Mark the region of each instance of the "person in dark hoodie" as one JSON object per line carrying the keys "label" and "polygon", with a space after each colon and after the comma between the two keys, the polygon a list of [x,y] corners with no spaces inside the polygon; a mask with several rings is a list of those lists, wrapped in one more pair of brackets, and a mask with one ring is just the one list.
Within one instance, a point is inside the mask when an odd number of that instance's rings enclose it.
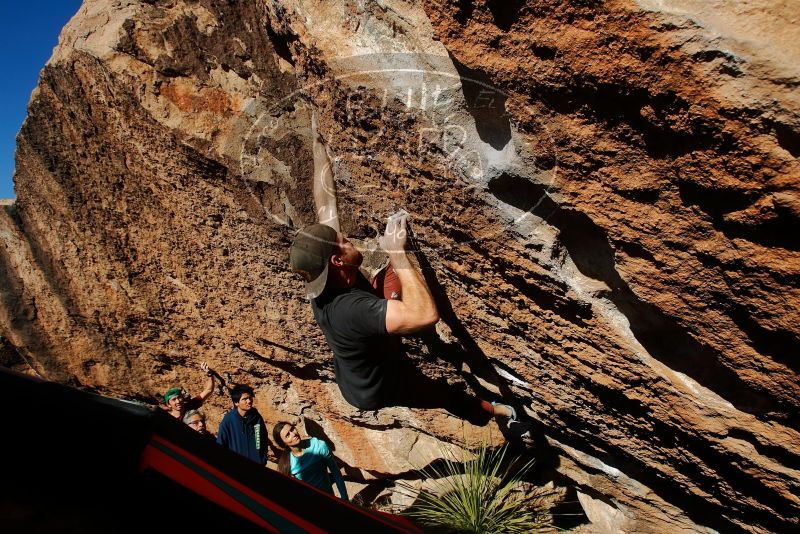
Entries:
{"label": "person in dark hoodie", "polygon": [[266,465],[269,442],[265,423],[261,415],[253,405],[255,395],[253,390],[249,385],[237,384],[230,391],[230,395],[234,404],[234,409],[230,410],[223,418],[218,429],[217,442],[235,452],[261,465]]}

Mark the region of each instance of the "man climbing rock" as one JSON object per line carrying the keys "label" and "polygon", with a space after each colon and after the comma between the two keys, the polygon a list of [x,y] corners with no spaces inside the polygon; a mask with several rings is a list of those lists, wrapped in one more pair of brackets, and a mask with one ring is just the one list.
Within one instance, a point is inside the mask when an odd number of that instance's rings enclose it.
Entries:
{"label": "man climbing rock", "polygon": [[362,410],[372,410],[387,406],[438,407],[478,424],[485,424],[492,414],[517,419],[513,407],[482,401],[461,392],[443,392],[443,386],[421,375],[402,354],[400,336],[416,333],[433,326],[439,319],[435,302],[423,278],[408,256],[408,216],[404,211],[391,217],[379,244],[389,256],[389,266],[369,283],[359,271],[363,256],[340,231],[334,183],[327,151],[316,130],[316,121],[312,114],[312,131],[314,139],[314,198],[320,223],[305,228],[297,234],[290,251],[290,264],[293,271],[302,275],[306,282],[305,291],[311,303],[314,316],[333,352],[336,381],[345,401]]}

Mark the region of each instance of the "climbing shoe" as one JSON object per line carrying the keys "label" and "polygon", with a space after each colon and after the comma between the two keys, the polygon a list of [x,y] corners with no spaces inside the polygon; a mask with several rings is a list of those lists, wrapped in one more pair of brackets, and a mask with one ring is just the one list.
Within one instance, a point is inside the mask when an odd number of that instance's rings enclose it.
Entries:
{"label": "climbing shoe", "polygon": [[491,402],[492,407],[496,407],[498,406],[503,407],[507,409],[512,413],[509,417],[509,423],[518,421],[517,420],[517,414],[515,409],[511,406],[510,405],[496,402],[492,401],[494,402]]}
{"label": "climbing shoe", "polygon": [[515,420],[508,420],[507,426],[509,433],[509,437],[519,439],[532,439],[532,424],[528,422],[523,422]]}

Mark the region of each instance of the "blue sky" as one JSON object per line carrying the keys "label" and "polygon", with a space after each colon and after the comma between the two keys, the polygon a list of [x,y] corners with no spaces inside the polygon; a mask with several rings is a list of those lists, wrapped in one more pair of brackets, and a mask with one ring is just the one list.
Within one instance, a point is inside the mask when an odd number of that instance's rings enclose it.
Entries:
{"label": "blue sky", "polygon": [[0,55],[4,69],[6,81],[0,84],[0,98],[2,102],[0,120],[0,198],[14,198],[13,182],[15,139],[26,114],[26,107],[32,91],[37,84],[39,73],[51,54],[61,29],[80,7],[81,0],[0,0]]}

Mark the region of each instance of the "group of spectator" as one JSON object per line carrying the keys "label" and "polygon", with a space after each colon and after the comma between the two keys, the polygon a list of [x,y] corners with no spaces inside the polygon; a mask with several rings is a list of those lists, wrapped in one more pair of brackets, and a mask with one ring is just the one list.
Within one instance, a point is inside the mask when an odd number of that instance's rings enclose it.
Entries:
{"label": "group of spectator", "polygon": [[[164,396],[165,410],[171,415],[202,435],[212,439],[216,439],[217,443],[263,466],[267,464],[270,441],[264,419],[254,406],[255,394],[251,386],[237,383],[228,389],[234,407],[224,415],[216,436],[207,429],[205,415],[200,409],[203,403],[214,391],[216,373],[203,361],[201,368],[208,376],[206,387],[198,396],[190,397],[182,387],[168,389]],[[336,484],[340,498],[349,500],[344,481],[327,444],[323,441],[314,437],[302,438],[294,424],[283,421],[276,424],[273,429],[274,445],[278,452],[277,468],[279,472],[305,482],[323,491],[333,494],[332,479]]]}

